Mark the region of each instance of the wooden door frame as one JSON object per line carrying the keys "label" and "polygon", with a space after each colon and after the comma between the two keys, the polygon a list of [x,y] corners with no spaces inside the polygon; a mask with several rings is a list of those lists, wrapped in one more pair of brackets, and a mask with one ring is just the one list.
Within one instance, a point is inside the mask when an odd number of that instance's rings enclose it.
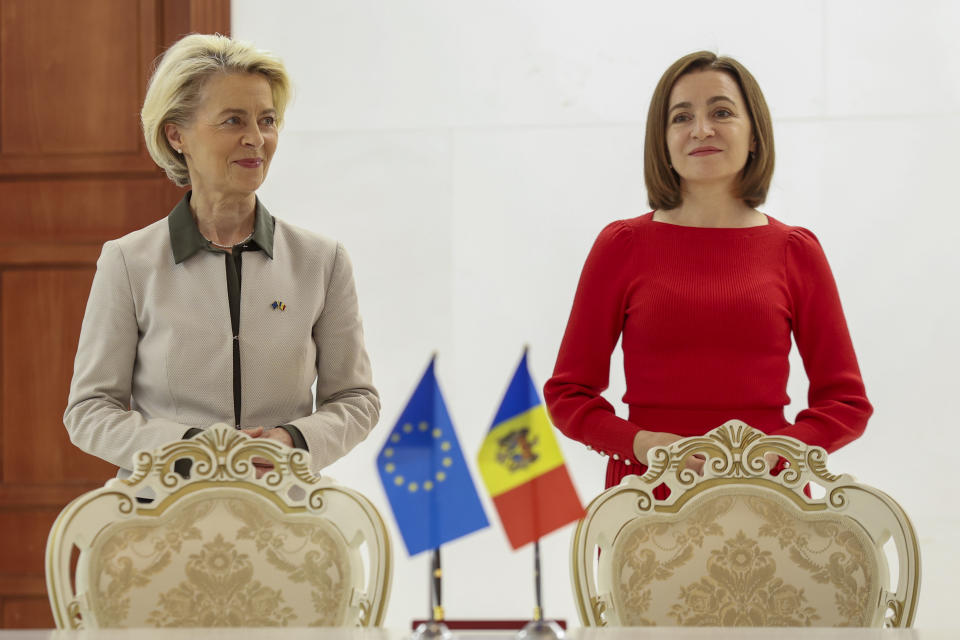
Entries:
{"label": "wooden door frame", "polygon": [[[58,313],[57,308],[39,308],[30,300],[3,298],[4,277],[21,282],[29,274],[81,274],[91,279],[103,243],[165,216],[181,193],[150,160],[146,153],[141,135],[138,149],[124,154],[61,154],[57,156],[3,154],[3,141],[0,137],[0,302],[18,305],[16,311],[0,308],[0,514],[7,522],[52,521],[63,506],[79,494],[101,485],[110,476],[73,483],[51,484],[24,484],[3,475],[4,445],[22,425],[6,424],[4,390],[13,388],[11,377],[19,371],[4,360],[3,318],[15,313]],[[189,32],[230,34],[230,0],[123,0],[137,4],[139,20],[137,71],[140,75],[136,103],[140,105],[152,62],[165,48]],[[31,561],[26,571],[0,565],[0,627],[52,627],[42,563]],[[87,209],[106,206],[112,209],[103,222],[89,221],[65,227],[49,214],[62,208],[53,204],[72,201],[87,205]],[[23,540],[26,530],[9,532],[4,544],[28,546],[33,559],[37,546],[45,547],[46,531]],[[15,12],[26,7],[21,0],[0,0],[0,18],[5,8]],[[6,100],[17,100],[17,86],[6,85]],[[135,203],[136,215],[116,210],[129,201]],[[74,448],[68,454],[80,461],[85,454]],[[85,193],[104,197],[90,199],[94,204],[84,203]],[[62,222],[70,223],[69,212],[63,212]],[[61,346],[64,351],[76,348],[75,343]],[[61,336],[42,336],[51,340],[63,341]],[[31,381],[15,380],[19,388]],[[78,326],[69,328],[73,335],[79,332]],[[29,61],[42,67],[42,59]],[[82,309],[69,311],[82,317]],[[80,205],[81,216],[90,214]],[[70,380],[59,380],[58,385],[68,384]],[[91,46],[110,46],[94,42]],[[55,404],[62,399],[50,397]]]}

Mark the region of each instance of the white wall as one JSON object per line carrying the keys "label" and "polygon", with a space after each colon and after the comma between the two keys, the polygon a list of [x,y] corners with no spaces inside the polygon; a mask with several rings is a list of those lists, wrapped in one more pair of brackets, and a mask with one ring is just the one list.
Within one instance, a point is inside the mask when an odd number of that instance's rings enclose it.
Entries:
{"label": "white wall", "polygon": [[[740,58],[758,78],[774,114],[778,167],[765,211],[784,222],[810,227],[819,235],[835,273],[875,414],[863,438],[832,457],[832,466],[880,487],[902,502],[919,531],[925,563],[918,626],[957,626],[951,608],[959,586],[951,531],[960,521],[948,482],[960,442],[951,410],[957,390],[958,245],[957,155],[960,150],[960,2],[872,0],[771,2],[760,0],[643,3],[626,0],[314,0],[275,2],[233,0],[233,34],[283,56],[298,88],[262,198],[274,215],[343,240],[354,259],[368,342],[384,407],[381,424],[359,449],[329,470],[331,475],[369,495],[393,524],[373,460],[433,350],[439,350],[438,373],[463,445],[472,462],[524,343],[530,343],[533,373],[541,384],[550,374],[583,259],[597,232],[609,221],[647,212],[642,173],[643,125],[650,92],[667,64],[691,50],[710,49]],[[445,547],[445,599],[449,617],[528,617],[533,603],[530,547],[512,553],[488,500],[491,527]],[[427,556],[408,558],[395,530],[397,561],[387,626],[404,627],[427,612]],[[569,526],[544,540],[546,613],[577,623],[568,577]],[[584,502],[602,490],[604,460],[566,439],[561,444]],[[789,415],[802,407],[806,383],[796,360]],[[616,352],[610,399],[623,394],[620,354]]]}

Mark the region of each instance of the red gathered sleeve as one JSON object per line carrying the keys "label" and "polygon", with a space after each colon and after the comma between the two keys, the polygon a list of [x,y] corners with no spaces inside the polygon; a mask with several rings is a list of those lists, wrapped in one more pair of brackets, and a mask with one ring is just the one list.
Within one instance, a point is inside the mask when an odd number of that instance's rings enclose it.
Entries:
{"label": "red gathered sleeve", "polygon": [[617,343],[623,327],[629,276],[634,270],[625,267],[625,261],[632,260],[632,231],[622,220],[610,224],[600,233],[585,262],[552,377],[545,383],[544,396],[552,421],[566,436],[590,446],[600,452],[633,460],[633,441],[639,427],[616,415],[613,406],[600,395],[608,387],[611,354]]}
{"label": "red gathered sleeve", "polygon": [[873,409],[867,398],[835,282],[825,255],[815,235],[806,229],[797,228],[792,231],[786,246],[786,277],[792,304],[792,332],[809,381],[808,408],[798,413],[795,424],[770,434],[791,436],[809,445],[820,446],[831,452],[861,436]]}

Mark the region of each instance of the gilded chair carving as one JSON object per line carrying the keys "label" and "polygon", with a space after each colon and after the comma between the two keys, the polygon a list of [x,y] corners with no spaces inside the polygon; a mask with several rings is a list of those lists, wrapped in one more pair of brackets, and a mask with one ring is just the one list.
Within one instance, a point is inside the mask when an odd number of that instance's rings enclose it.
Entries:
{"label": "gilded chair carving", "polygon": [[[391,551],[387,530],[376,508],[361,494],[309,472],[309,454],[266,439],[252,439],[220,423],[189,439],[137,454],[133,473],[128,479],[111,479],[101,488],[82,495],[66,506],[54,523],[47,543],[46,570],[48,591],[57,626],[62,629],[189,626],[374,626],[383,623],[391,578]],[[268,459],[275,467],[257,479],[252,458]],[[186,458],[193,462],[187,479],[175,472],[175,464]]]}
{"label": "gilded chair carving", "polygon": [[[802,626],[907,627],[914,621],[920,578],[919,546],[912,524],[900,506],[886,494],[846,476],[828,473],[826,451],[787,437],[767,436],[739,421],[730,421],[701,437],[688,438],[650,451],[650,469],[642,476],[630,476],[593,500],[575,531],[571,550],[573,587],[581,621],[586,626]],[[885,547],[891,541],[897,557],[896,587],[892,589]],[[769,474],[770,453],[784,458],[789,465],[777,476]],[[686,467],[686,460],[692,455],[706,458],[702,476]],[[652,490],[663,483],[671,492],[665,500],[654,499]],[[822,499],[808,497],[803,488],[817,484],[823,493]]]}

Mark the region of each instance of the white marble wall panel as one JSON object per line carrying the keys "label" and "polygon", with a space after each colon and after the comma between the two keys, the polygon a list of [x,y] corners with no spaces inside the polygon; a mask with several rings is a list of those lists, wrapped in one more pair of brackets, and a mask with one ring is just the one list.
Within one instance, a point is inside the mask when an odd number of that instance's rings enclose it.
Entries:
{"label": "white marble wall panel", "polygon": [[934,628],[945,629],[956,629],[956,603],[953,595],[960,591],[960,575],[957,571],[956,565],[951,559],[956,556],[956,533],[960,528],[960,520],[952,509],[941,507],[934,512],[928,513],[908,512],[918,533],[922,564],[922,578],[916,626],[922,629]]}
{"label": "white marble wall panel", "polygon": [[454,83],[450,81],[456,74],[453,5],[442,0],[404,0],[396,2],[373,0],[286,0],[267,5],[259,0],[235,0],[232,4],[232,24],[233,34],[279,54],[286,63],[296,89],[296,98],[289,113],[288,130],[323,130],[379,128],[408,128],[447,123],[452,117]]}
{"label": "white marble wall panel", "polygon": [[956,68],[960,53],[960,41],[957,37],[957,29],[960,24],[960,4],[952,0],[924,0],[920,2],[903,2],[899,0],[838,0],[824,3],[825,21],[824,57],[830,62],[824,68],[827,91],[827,115],[861,118],[867,116],[957,113],[960,109],[960,76]]}
{"label": "white marble wall panel", "polygon": [[773,177],[766,202],[759,209],[786,224],[809,227],[816,233],[819,229],[819,222],[833,218],[829,206],[824,203],[821,179],[821,170],[825,156],[832,152],[828,140],[824,139],[821,121],[813,119],[774,119],[774,133],[776,157]]}
{"label": "white marble wall panel", "polygon": [[405,2],[287,0],[274,6],[282,10],[262,11],[262,4],[249,0],[236,0],[233,5],[233,33],[279,54],[288,64],[297,95],[288,115],[287,129],[411,128],[452,124],[459,126],[630,123],[644,123],[651,90],[664,69],[680,55],[704,48],[739,57],[762,82],[777,117],[807,117],[822,112],[821,52],[822,18],[820,2],[783,5],[774,14],[747,0],[722,5],[706,0],[685,4],[682,15],[652,10],[650,5],[622,0],[551,2],[409,0]]}
{"label": "white marble wall panel", "polygon": [[461,26],[457,40],[459,53],[459,123],[478,124],[644,123],[653,86],[669,63],[689,52],[706,49],[741,58],[762,83],[779,116],[812,116],[821,110],[822,88],[820,79],[822,18],[820,2],[780,3],[773,12],[768,5],[745,1],[722,3],[698,0],[669,8],[625,0],[604,0],[597,2],[514,2],[499,0],[488,2],[463,2],[458,5]]}

